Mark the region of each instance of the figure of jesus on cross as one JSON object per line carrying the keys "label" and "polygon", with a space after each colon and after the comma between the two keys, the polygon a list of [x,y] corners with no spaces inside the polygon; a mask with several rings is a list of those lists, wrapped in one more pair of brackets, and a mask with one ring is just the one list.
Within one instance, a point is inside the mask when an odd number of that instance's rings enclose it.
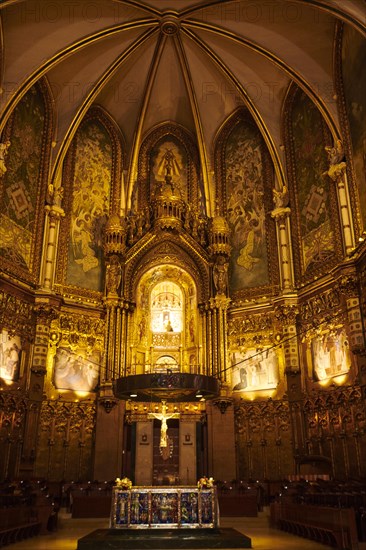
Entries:
{"label": "figure of jesus on cross", "polygon": [[149,413],[147,418],[155,418],[162,421],[161,422],[160,445],[161,448],[166,448],[168,445],[167,428],[168,428],[167,424],[167,420],[173,418],[179,418],[180,414],[176,413],[167,414],[167,408],[166,401],[162,399],[162,413]]}

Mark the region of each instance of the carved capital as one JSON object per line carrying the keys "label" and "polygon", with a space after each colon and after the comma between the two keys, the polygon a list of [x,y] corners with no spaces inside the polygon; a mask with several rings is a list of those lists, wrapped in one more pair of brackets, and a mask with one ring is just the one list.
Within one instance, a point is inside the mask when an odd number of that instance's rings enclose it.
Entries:
{"label": "carved capital", "polygon": [[223,397],[218,398],[220,399],[216,399],[213,401],[213,405],[217,407],[220,410],[221,414],[225,414],[227,409],[233,404],[233,400],[229,398]]}

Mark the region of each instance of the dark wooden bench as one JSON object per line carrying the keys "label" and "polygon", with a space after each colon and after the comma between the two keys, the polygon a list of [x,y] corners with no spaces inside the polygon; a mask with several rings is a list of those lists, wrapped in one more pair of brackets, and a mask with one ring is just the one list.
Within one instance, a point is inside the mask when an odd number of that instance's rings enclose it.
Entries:
{"label": "dark wooden bench", "polygon": [[41,522],[34,521],[29,523],[14,526],[0,529],[0,547],[20,541],[24,539],[36,536],[40,533],[41,526]]}
{"label": "dark wooden bench", "polygon": [[29,506],[24,505],[22,506],[17,506],[0,509],[0,547],[17,542],[26,538],[35,536],[39,534],[41,529],[41,522],[37,516],[36,510]]}
{"label": "dark wooden bench", "polygon": [[333,526],[317,525],[313,525],[291,520],[285,520],[279,519],[280,529],[289,533],[322,543],[340,549],[350,548],[348,545],[348,538],[347,533],[343,532],[341,528]]}
{"label": "dark wooden bench", "polygon": [[343,550],[358,550],[358,541],[355,514],[354,509],[333,508],[329,507],[283,502],[271,503],[271,522],[272,526],[296,535],[306,538]]}

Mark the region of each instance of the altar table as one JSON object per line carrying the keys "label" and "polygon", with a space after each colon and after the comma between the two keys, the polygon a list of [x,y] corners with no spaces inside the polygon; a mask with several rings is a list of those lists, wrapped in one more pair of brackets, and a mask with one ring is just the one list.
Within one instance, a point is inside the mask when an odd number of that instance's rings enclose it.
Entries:
{"label": "altar table", "polygon": [[219,524],[219,514],[218,509],[216,487],[199,489],[195,486],[178,486],[174,487],[155,486],[151,487],[133,487],[128,490],[117,487],[113,487],[110,527],[115,529],[162,528],[216,528]]}

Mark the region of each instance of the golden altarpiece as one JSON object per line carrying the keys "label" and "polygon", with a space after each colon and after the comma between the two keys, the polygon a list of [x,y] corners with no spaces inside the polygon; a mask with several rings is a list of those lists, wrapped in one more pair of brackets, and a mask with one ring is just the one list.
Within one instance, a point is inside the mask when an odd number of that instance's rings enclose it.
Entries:
{"label": "golden altarpiece", "polygon": [[[364,244],[354,246],[360,230],[350,213],[357,203],[351,172],[340,140],[333,148],[332,136],[324,129],[319,165],[327,185],[329,217],[304,236],[300,218],[304,211],[324,217],[324,205],[317,189],[310,188],[308,201],[301,205],[297,195],[297,160],[291,146],[286,151],[289,174],[288,186],[278,184],[269,152],[246,109],[237,109],[217,135],[215,150],[214,197],[203,183],[197,146],[191,134],[178,125],[166,123],[150,132],[140,146],[135,181],[126,172],[122,137],[105,111],[97,107],[89,110],[64,161],[62,185],[42,185],[35,201],[34,235],[44,223],[43,244],[38,236],[23,263],[5,247],[1,296],[1,446],[1,477],[44,477],[50,479],[112,479],[121,475],[130,477],[136,485],[164,485],[195,484],[198,477],[211,474],[215,479],[280,479],[314,463],[316,471],[342,477],[365,477],[365,342],[364,337],[366,260]],[[285,140],[296,145],[296,127],[292,122],[300,103],[307,104],[296,86],[291,87],[286,101]],[[8,179],[11,167],[2,174],[3,189],[16,190]],[[50,113],[45,109],[43,133],[49,138]],[[321,245],[322,261],[316,265],[314,243]],[[10,223],[2,212],[2,234],[6,236]],[[124,194],[126,179],[134,182],[127,199]],[[3,141],[15,131],[16,119],[7,129]],[[47,163],[48,154],[39,143],[42,162]],[[249,284],[240,286],[243,272]],[[327,242],[324,227],[332,237]]]}

